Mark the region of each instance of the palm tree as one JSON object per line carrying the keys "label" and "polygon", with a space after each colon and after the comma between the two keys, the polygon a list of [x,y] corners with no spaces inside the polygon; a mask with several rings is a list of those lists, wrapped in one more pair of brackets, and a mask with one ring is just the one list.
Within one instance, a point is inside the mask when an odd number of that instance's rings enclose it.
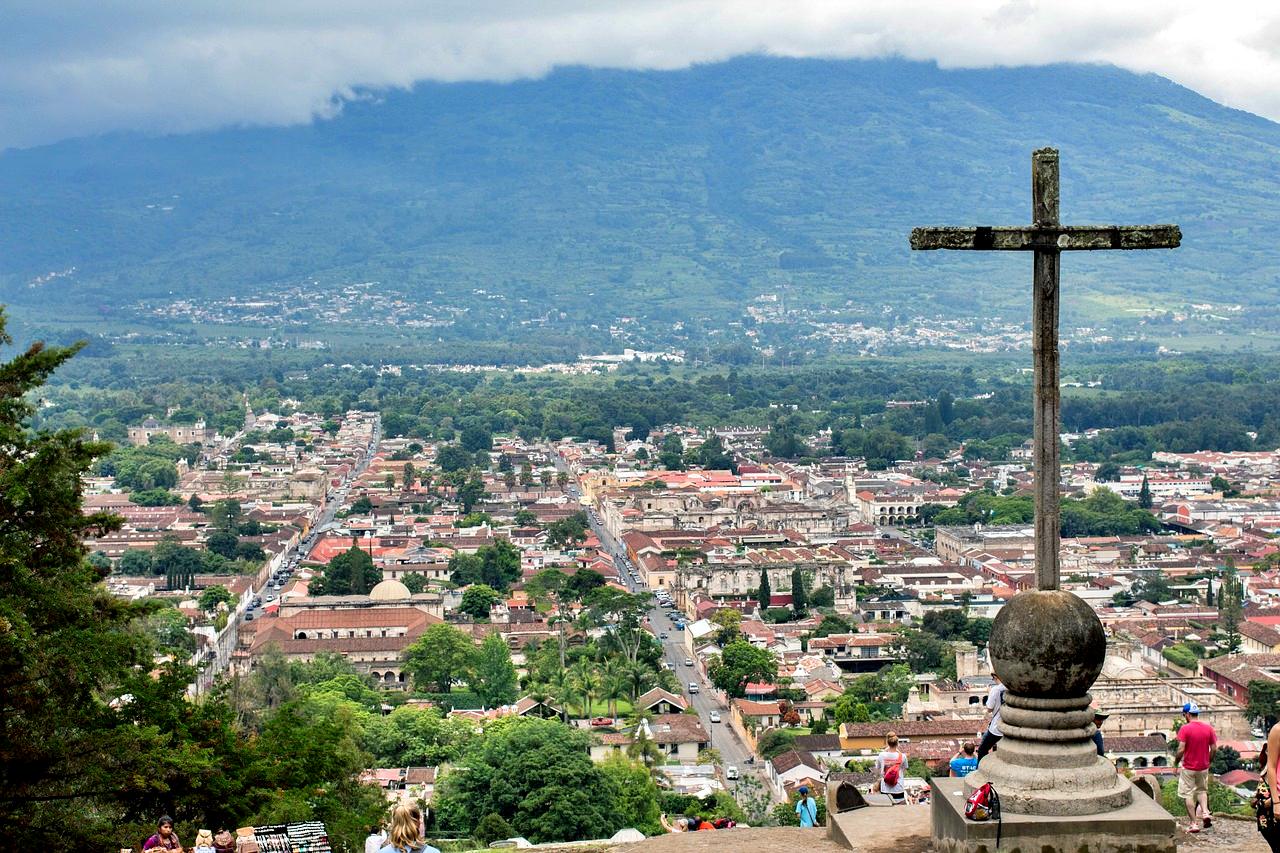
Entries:
{"label": "palm tree", "polygon": [[535,681],[528,684],[525,691],[525,695],[530,699],[545,706],[551,694],[550,687],[543,682]]}
{"label": "palm tree", "polygon": [[633,703],[638,699],[639,695],[652,687],[654,683],[653,672],[646,664],[635,662],[627,665],[624,671],[627,682],[631,689],[631,698]]}
{"label": "palm tree", "polygon": [[603,686],[603,695],[609,702],[610,717],[617,718],[617,700],[628,695],[629,682],[623,665],[614,657],[605,662],[602,672]]}
{"label": "palm tree", "polygon": [[569,704],[576,694],[575,686],[567,671],[562,669],[557,671],[553,676],[549,686],[551,693],[551,698],[560,705],[560,713],[563,722],[568,723],[569,711]]}
{"label": "palm tree", "polygon": [[602,679],[596,664],[584,658],[574,665],[572,675],[572,681],[582,697],[583,701],[582,708],[584,718],[591,718],[593,699],[599,693],[602,683]]}

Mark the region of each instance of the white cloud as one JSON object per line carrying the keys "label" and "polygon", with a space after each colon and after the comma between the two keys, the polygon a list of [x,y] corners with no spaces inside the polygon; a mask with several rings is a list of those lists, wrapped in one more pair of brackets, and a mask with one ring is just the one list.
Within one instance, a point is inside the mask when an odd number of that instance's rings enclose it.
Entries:
{"label": "white cloud", "polygon": [[241,123],[295,123],[332,112],[335,103],[358,87],[405,87],[421,80],[506,80],[543,75],[557,65],[574,64],[630,68],[675,68],[751,52],[804,57],[867,58],[897,55],[953,67],[1038,64],[1064,61],[1109,62],[1134,71],[1159,73],[1225,104],[1280,120],[1280,8],[1271,3],[1191,0],[1123,2],[1094,0],[785,0],[472,0],[349,2],[345,0],[226,0],[217,4],[124,0],[114,3],[0,0],[0,110],[0,146],[33,144],[73,135],[117,129],[177,131]]}

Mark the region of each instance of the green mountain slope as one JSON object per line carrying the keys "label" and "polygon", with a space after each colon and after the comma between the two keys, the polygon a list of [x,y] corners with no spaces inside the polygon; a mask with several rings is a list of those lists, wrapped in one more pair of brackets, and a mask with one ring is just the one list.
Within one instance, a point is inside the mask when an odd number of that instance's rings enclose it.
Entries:
{"label": "green mountain slope", "polygon": [[924,314],[1022,317],[1028,300],[1029,258],[910,254],[906,237],[912,225],[955,223],[1015,224],[1029,220],[1029,152],[1049,143],[1063,150],[1063,218],[1067,223],[1178,221],[1185,243],[1178,252],[1074,255],[1064,262],[1064,311],[1085,320],[1137,304],[1172,307],[1191,302],[1240,303],[1271,317],[1280,298],[1280,125],[1214,103],[1164,79],[1093,66],[953,71],[902,61],[850,62],[748,58],[674,73],[564,69],[543,80],[505,84],[431,84],[351,102],[339,118],[303,127],[242,129],[168,137],[110,136],[0,154],[0,297],[39,317],[91,310],[120,318],[137,302],[253,295],[314,280],[320,288],[370,280],[436,316],[453,306],[455,324],[432,335],[529,337],[558,331],[606,341],[608,324],[632,317],[645,342],[661,341],[677,320],[697,334],[744,319],[744,306],[758,294],[782,292],[788,309],[830,308],[852,317]]}

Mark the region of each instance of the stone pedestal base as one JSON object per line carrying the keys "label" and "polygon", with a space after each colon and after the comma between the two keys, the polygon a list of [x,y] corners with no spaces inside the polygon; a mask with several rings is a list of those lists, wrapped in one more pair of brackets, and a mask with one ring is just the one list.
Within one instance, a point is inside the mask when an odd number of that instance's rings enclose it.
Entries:
{"label": "stone pedestal base", "polygon": [[999,795],[1003,812],[1042,815],[1084,815],[1100,813],[1128,806],[1132,799],[1131,786],[1104,757],[1098,755],[1091,737],[1094,732],[1089,695],[1053,699],[1020,697],[1011,690],[1006,694],[1001,724],[1004,735],[996,751],[983,758],[977,771],[964,779],[968,794],[985,782],[991,782]]}
{"label": "stone pedestal base", "polygon": [[[936,778],[931,781],[932,843],[934,853],[1175,853],[1175,820],[1162,808],[1147,796],[1133,796],[1132,785],[1122,777],[1116,776],[1123,784],[1129,804],[1108,812],[1086,815],[1033,815],[1012,813],[1005,809],[999,828],[995,821],[975,822],[963,818],[967,795],[963,779]],[[998,827],[1000,835],[998,849],[996,841]]]}

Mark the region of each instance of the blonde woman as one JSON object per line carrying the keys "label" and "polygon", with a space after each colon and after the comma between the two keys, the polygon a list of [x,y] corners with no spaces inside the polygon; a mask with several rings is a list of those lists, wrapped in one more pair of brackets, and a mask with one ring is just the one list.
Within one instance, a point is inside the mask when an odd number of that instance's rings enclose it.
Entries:
{"label": "blonde woman", "polygon": [[421,810],[417,805],[403,803],[393,809],[386,843],[378,853],[440,853],[439,849],[427,844],[423,837]]}
{"label": "blonde woman", "polygon": [[875,765],[875,772],[879,782],[878,788],[880,792],[889,796],[894,805],[905,803],[905,793],[903,784],[907,763],[907,755],[899,749],[897,734],[890,731],[886,736],[886,747],[878,755]]}

